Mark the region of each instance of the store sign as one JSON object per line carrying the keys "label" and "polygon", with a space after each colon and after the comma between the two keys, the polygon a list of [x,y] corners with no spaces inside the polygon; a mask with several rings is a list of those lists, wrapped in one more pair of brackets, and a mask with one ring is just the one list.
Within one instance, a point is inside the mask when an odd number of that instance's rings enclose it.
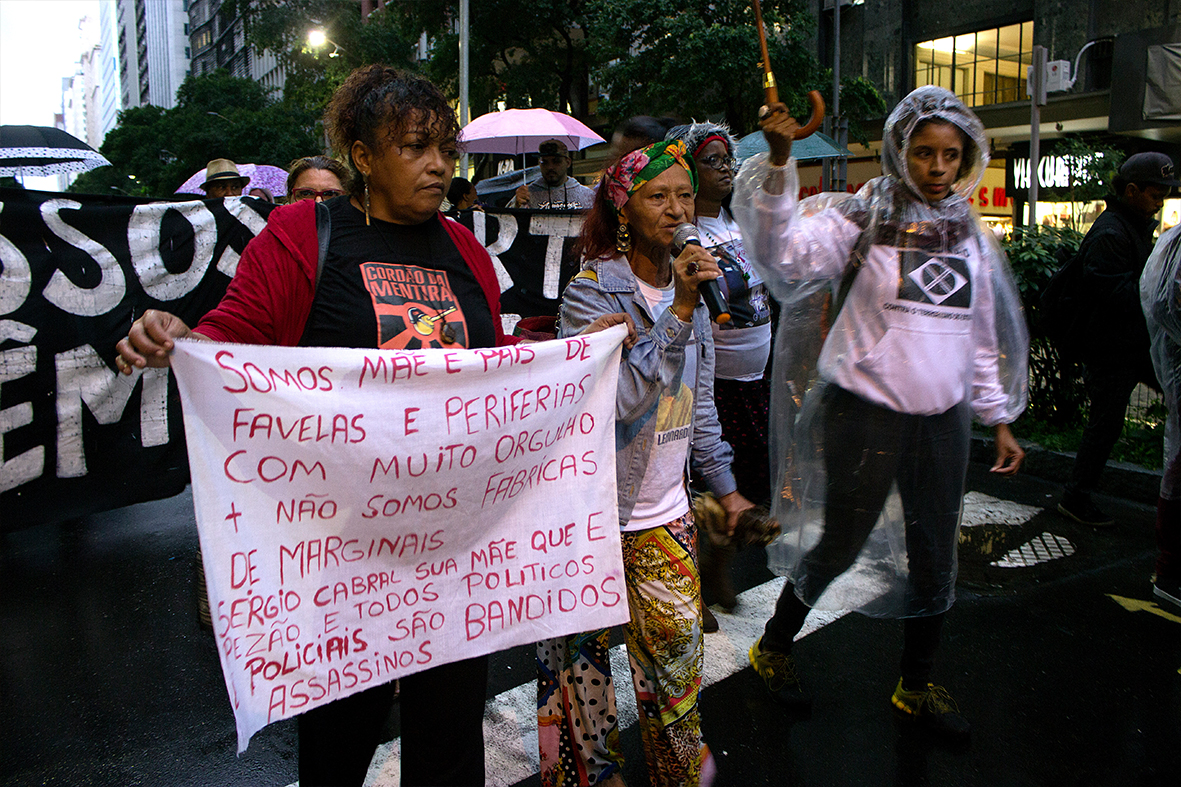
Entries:
{"label": "store sign", "polygon": [[[1052,189],[1065,190],[1091,181],[1093,177],[1090,172],[1096,168],[1094,159],[1102,156],[1101,152],[1082,156],[1046,155],[1039,157],[1038,168],[1038,181],[1039,189]],[[1031,167],[1029,158],[1009,158],[1006,177],[1011,193],[1010,195],[1025,201],[1030,185]]]}
{"label": "store sign", "polygon": [[[1048,156],[1039,158],[1038,171],[1038,180],[1039,188],[1069,188],[1071,184],[1071,158],[1063,156]],[[1031,163],[1029,158],[1012,160],[1015,189],[1026,191],[1030,188],[1030,177]]]}
{"label": "store sign", "polygon": [[969,200],[976,208],[979,213],[986,216],[1010,216],[1012,209],[1012,199],[1005,186],[1005,177],[1002,169],[990,167],[985,170],[982,180]]}

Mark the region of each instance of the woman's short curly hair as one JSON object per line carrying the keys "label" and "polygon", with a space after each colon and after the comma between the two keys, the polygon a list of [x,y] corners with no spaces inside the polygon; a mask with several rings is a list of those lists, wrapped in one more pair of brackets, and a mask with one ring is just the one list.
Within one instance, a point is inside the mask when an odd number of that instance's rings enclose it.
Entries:
{"label": "woman's short curly hair", "polygon": [[330,140],[339,157],[347,163],[353,175],[350,191],[358,196],[363,188],[363,181],[352,158],[351,149],[355,141],[360,141],[374,151],[381,151],[413,124],[423,120],[432,139],[449,140],[457,137],[460,127],[453,108],[439,88],[426,78],[404,70],[377,64],[355,69],[333,95],[325,112],[324,124]]}

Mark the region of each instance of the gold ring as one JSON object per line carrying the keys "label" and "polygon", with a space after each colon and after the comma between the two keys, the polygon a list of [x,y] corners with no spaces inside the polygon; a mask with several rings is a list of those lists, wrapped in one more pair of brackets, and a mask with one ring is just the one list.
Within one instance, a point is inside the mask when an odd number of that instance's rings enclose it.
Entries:
{"label": "gold ring", "polygon": [[686,269],[687,274],[692,276],[697,274],[700,270],[699,265],[694,261],[692,261],[687,264]]}

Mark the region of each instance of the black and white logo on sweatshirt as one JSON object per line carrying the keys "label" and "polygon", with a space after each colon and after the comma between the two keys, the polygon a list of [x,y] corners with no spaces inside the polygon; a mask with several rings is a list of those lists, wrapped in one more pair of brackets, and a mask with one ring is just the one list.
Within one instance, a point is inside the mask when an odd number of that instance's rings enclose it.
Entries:
{"label": "black and white logo on sweatshirt", "polygon": [[958,308],[969,308],[971,304],[971,285],[966,258],[961,256],[945,256],[933,257],[921,251],[900,251],[900,271],[898,299],[908,301]]}

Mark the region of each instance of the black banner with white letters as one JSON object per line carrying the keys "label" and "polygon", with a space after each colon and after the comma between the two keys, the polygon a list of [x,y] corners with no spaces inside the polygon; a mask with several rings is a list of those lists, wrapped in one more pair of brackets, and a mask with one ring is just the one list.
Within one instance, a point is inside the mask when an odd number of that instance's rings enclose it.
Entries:
{"label": "black banner with white letters", "polygon": [[[145,308],[172,311],[192,326],[220,300],[248,241],[263,228],[272,205],[251,199],[162,202],[0,189],[0,530],[12,530],[177,494],[189,481],[177,387],[167,369],[142,371],[128,377],[114,371],[115,345]],[[582,221],[579,213],[508,210],[460,216],[492,255],[502,289],[502,310],[511,324],[520,316],[555,314],[561,289],[578,268],[568,252]]]}

